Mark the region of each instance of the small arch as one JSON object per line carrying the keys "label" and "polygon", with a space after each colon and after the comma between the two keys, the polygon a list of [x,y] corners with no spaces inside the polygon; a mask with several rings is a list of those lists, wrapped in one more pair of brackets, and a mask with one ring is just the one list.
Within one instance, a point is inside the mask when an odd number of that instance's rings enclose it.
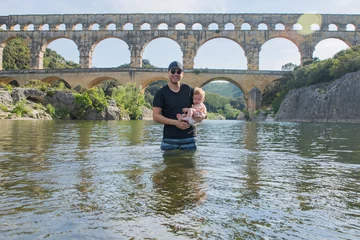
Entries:
{"label": "small arch", "polygon": [[192,25],[192,30],[202,30],[203,29],[201,24],[200,23],[196,23]]}
{"label": "small arch", "polygon": [[66,30],[66,26],[64,23],[59,25],[56,27],[56,31],[57,30],[63,31]]}
{"label": "small arch", "polygon": [[235,25],[232,23],[227,23],[224,27],[225,30],[235,30]]}
{"label": "small arch", "polygon": [[30,25],[26,25],[24,28],[25,31],[34,31],[34,24],[28,24]]}
{"label": "small arch", "polygon": [[303,29],[303,26],[301,24],[297,23],[293,25],[293,30],[297,30],[298,31]]}
{"label": "small arch", "polygon": [[315,23],[310,26],[310,30],[315,31],[319,31],[320,30],[320,26],[317,24]]}
{"label": "small arch", "polygon": [[281,23],[277,23],[275,26],[275,30],[285,30],[285,25]]}
{"label": "small arch", "polygon": [[145,23],[140,26],[140,30],[151,30],[151,27],[149,23]]}
{"label": "small arch", "polygon": [[133,24],[131,23],[125,23],[127,24],[123,25],[122,30],[133,30]]}
{"label": "small arch", "polygon": [[175,30],[185,30],[186,28],[185,24],[181,23],[179,23],[175,25]]}
{"label": "small arch", "polygon": [[90,26],[90,30],[97,31],[100,29],[100,25],[97,23],[92,24]]}
{"label": "small arch", "polygon": [[7,30],[7,28],[5,24],[2,24],[0,27],[0,29],[5,30]]}
{"label": "small arch", "polygon": [[354,24],[347,24],[346,27],[346,31],[355,31],[355,29],[356,29]]}
{"label": "small arch", "polygon": [[330,31],[338,31],[338,29],[337,25],[333,24],[329,24],[328,29]]}
{"label": "small arch", "polygon": [[20,31],[21,30],[20,25],[21,24],[17,24],[13,26],[12,26],[10,30],[15,31]]}
{"label": "small arch", "polygon": [[49,29],[49,24],[45,24],[43,25],[42,25],[40,29],[43,31],[48,31]]}
{"label": "small arch", "polygon": [[20,87],[20,85],[18,81],[16,80],[12,80],[7,84],[10,85],[13,87]]}
{"label": "small arch", "polygon": [[79,23],[75,25],[74,25],[72,29],[72,30],[81,31],[82,31],[83,27],[84,26],[80,23]]}
{"label": "small arch", "polygon": [[251,25],[248,23],[243,23],[241,26],[241,30],[251,30]]}
{"label": "small arch", "polygon": [[111,23],[106,26],[106,30],[116,30],[116,24],[112,23]]}
{"label": "small arch", "polygon": [[158,30],[168,30],[168,25],[166,23],[162,23],[158,25]]}
{"label": "small arch", "polygon": [[267,24],[263,23],[260,23],[258,26],[258,30],[268,30],[268,28]]}
{"label": "small arch", "polygon": [[217,23],[212,23],[208,26],[208,30],[219,30],[219,27]]}

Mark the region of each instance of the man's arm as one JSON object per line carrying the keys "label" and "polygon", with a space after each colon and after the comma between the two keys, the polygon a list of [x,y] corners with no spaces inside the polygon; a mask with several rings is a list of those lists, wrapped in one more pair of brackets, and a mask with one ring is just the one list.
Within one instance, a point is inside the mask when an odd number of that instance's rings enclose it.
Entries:
{"label": "man's arm", "polygon": [[162,109],[158,107],[153,107],[153,120],[156,122],[163,124],[169,125],[173,125],[180,129],[184,130],[190,127],[190,125],[184,121],[181,121],[164,117],[161,113]]}

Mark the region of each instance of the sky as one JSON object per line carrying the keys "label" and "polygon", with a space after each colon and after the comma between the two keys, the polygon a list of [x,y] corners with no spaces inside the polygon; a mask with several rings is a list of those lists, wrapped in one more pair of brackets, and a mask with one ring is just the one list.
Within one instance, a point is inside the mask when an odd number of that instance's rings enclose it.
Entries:
{"label": "sky", "polygon": [[[0,0],[0,16],[28,14],[82,14],[89,13],[93,14],[112,13],[120,14],[125,13],[298,13],[341,14],[360,14],[360,0],[303,0],[299,1],[281,0],[217,0],[213,1],[205,0],[103,0],[58,0],[54,1],[44,0]],[[225,39],[216,39],[206,43],[199,49],[195,59],[195,68],[236,69],[247,69],[246,60],[243,49],[233,41]],[[283,39],[274,39],[264,44],[260,53],[260,70],[280,70],[283,65],[290,62],[300,65],[300,54],[296,46],[290,41]],[[93,55],[93,67],[115,67],[130,62],[130,54],[126,43],[118,39],[106,39],[99,43],[95,48]],[[179,45],[170,39],[160,38],[149,43],[143,53],[143,58],[149,60],[154,66],[166,68],[171,61],[176,60],[182,61],[182,55]],[[348,47],[344,42],[336,39],[329,39],[321,42],[315,48],[314,56],[323,59],[331,57],[337,52]],[[59,39],[50,43],[48,47],[58,52],[67,59],[79,63],[79,53],[75,44],[71,40]]]}

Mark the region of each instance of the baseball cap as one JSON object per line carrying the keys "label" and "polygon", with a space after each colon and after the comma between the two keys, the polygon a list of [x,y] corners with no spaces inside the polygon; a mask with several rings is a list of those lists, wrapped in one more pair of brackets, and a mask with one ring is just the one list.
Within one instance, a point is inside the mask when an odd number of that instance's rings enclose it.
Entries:
{"label": "baseball cap", "polygon": [[168,72],[169,71],[174,68],[179,68],[177,69],[183,70],[183,64],[177,61],[172,61],[174,62],[171,62],[168,68]]}

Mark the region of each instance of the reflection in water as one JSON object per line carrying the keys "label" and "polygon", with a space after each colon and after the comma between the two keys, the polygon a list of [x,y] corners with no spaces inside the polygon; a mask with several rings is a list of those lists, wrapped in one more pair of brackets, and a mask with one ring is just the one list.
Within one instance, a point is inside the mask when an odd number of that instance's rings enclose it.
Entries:
{"label": "reflection in water", "polygon": [[262,123],[235,121],[205,121],[198,127],[199,146],[196,152],[173,151],[160,152],[162,125],[149,121],[1,121],[0,153],[0,239],[156,239],[162,236],[166,239],[186,238],[203,239],[360,239],[360,174],[360,139],[359,124]]}
{"label": "reflection in water", "polygon": [[152,178],[154,185],[154,189],[157,194],[155,195],[157,200],[156,211],[172,215],[197,206],[205,200],[207,194],[203,191],[202,184],[203,183],[202,176],[203,173],[196,169],[195,156],[195,151],[186,151],[175,150],[171,151],[166,151],[163,153],[164,165],[161,170],[154,173]]}

